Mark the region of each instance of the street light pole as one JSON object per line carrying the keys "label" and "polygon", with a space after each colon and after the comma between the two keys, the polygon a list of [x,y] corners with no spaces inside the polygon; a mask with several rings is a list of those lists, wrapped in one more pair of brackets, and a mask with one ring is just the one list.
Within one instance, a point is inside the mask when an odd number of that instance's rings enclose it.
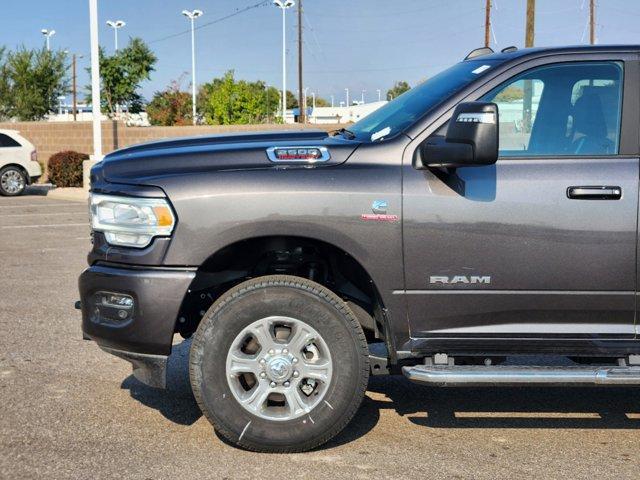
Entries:
{"label": "street light pole", "polygon": [[[294,6],[296,1],[292,0],[273,0],[274,5],[281,9],[282,13],[282,73],[283,77],[282,84],[282,118],[284,124],[286,121],[286,10]],[[300,112],[302,115],[302,105],[299,105]]]}
{"label": "street light pole", "polygon": [[361,104],[365,104],[365,97],[364,97],[366,90],[363,89],[361,93]]}
{"label": "street light pole", "polygon": [[182,14],[190,20],[191,26],[191,36],[192,58],[192,121],[193,125],[197,125],[196,98],[196,71],[195,48],[195,19],[203,15],[203,11],[197,9],[192,11],[184,10],[183,9]]}
{"label": "street light pole", "polygon": [[303,111],[306,118],[307,110],[307,95],[308,87],[305,87],[303,90],[303,105],[304,109],[302,110],[301,108],[301,112]]}
{"label": "street light pole", "polygon": [[312,98],[312,116],[313,122],[311,123],[316,123],[315,119],[316,117],[316,111],[315,113],[316,105],[316,94],[315,92],[311,92]]}
{"label": "street light pole", "polygon": [[66,96],[59,96],[57,97],[59,104],[58,102],[58,107],[59,111],[58,112],[59,116],[62,116],[63,110],[63,103],[65,99],[66,101]]}
{"label": "street light pole", "polygon": [[348,108],[349,104],[349,88],[345,88],[346,96],[346,105]]}
{"label": "street light pole", "polygon": [[379,89],[377,89],[378,101],[379,103],[381,100],[381,90]]}
{"label": "street light pole", "polygon": [[91,54],[91,74],[93,134],[93,161],[97,162],[102,160],[102,139],[101,124],[100,91],[99,39],[98,34],[98,9],[97,0],[89,0],[90,16],[90,32]]}
{"label": "street light pole", "polygon": [[126,22],[119,20],[113,21],[109,20],[105,23],[110,27],[113,28],[114,32],[115,40],[115,52],[119,51],[118,50],[118,30],[126,25]]}
{"label": "street light pole", "polygon": [[47,51],[50,51],[50,37],[51,37],[56,34],[56,31],[54,30],[42,29],[41,32],[45,37],[46,41],[46,45]]}
{"label": "street light pole", "polygon": [[74,52],[72,59],[72,105],[73,121],[75,122],[77,119],[77,56]]}

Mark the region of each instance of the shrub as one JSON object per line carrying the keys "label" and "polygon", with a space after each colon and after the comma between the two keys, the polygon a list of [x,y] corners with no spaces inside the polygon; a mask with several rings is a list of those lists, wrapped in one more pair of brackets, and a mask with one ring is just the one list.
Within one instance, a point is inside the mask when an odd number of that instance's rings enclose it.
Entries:
{"label": "shrub", "polygon": [[63,151],[50,156],[48,163],[48,176],[50,181],[58,187],[82,187],[83,183],[83,173],[82,162],[89,159],[89,155],[73,151]]}

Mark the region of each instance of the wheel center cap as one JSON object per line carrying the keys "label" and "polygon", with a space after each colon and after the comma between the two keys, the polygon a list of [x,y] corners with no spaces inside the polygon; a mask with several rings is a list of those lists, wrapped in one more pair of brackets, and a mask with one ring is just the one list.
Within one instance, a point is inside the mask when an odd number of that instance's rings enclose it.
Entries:
{"label": "wheel center cap", "polygon": [[287,358],[278,356],[268,361],[266,368],[267,373],[271,380],[276,381],[281,381],[289,378],[292,372],[292,365],[291,361]]}

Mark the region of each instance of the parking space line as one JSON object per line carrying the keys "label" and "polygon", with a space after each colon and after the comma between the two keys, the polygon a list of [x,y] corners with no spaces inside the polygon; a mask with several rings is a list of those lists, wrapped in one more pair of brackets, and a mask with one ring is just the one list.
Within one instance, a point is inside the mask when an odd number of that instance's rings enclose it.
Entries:
{"label": "parking space line", "polygon": [[45,202],[37,204],[22,204],[4,205],[0,205],[0,209],[13,208],[41,207],[50,207],[71,206],[79,206],[85,204],[81,202],[72,202],[64,203],[50,204]]}
{"label": "parking space line", "polygon": [[88,215],[88,212],[84,211],[78,212],[72,212],[50,213],[45,212],[41,213],[36,213],[14,214],[2,214],[0,218],[15,217],[39,216],[53,216],[76,215]]}
{"label": "parking space line", "polygon": [[35,228],[49,228],[66,227],[70,227],[83,226],[89,228],[89,222],[85,222],[83,223],[61,224],[55,224],[45,225],[47,224],[39,225],[20,225],[4,226],[0,226],[0,229],[12,229]]}

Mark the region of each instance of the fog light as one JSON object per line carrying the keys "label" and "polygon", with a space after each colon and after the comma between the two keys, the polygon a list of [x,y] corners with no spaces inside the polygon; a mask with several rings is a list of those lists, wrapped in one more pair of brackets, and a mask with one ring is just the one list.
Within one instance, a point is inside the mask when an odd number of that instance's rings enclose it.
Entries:
{"label": "fog light", "polygon": [[134,301],[132,297],[128,295],[112,293],[108,292],[99,292],[99,294],[102,294],[102,299],[101,303],[104,305],[113,307],[130,308],[134,306]]}
{"label": "fog light", "polygon": [[134,299],[131,295],[102,291],[97,291],[94,296],[94,309],[93,320],[98,323],[113,324],[121,324],[130,320],[133,318],[135,303]]}

